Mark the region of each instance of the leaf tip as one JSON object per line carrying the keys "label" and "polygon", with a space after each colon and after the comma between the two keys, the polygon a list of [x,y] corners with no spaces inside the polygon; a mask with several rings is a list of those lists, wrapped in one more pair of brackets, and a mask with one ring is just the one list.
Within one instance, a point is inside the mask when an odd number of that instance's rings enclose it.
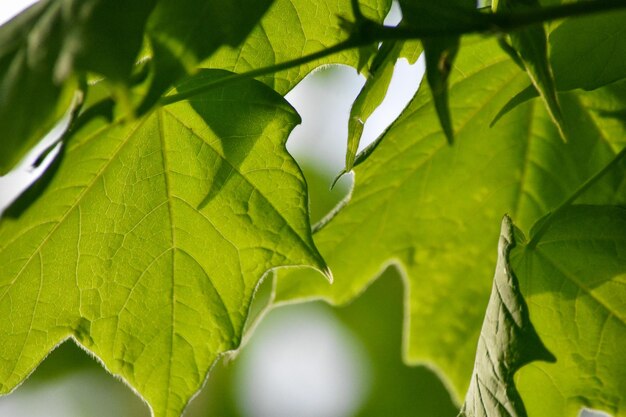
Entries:
{"label": "leaf tip", "polygon": [[352,169],[352,167],[345,166],[347,167],[345,168],[336,176],[331,184],[330,189],[332,191],[338,182],[348,171]]}
{"label": "leaf tip", "polygon": [[324,265],[324,267],[320,269],[320,271],[326,278],[331,285],[334,281],[334,277],[332,272],[330,268],[326,265]]}

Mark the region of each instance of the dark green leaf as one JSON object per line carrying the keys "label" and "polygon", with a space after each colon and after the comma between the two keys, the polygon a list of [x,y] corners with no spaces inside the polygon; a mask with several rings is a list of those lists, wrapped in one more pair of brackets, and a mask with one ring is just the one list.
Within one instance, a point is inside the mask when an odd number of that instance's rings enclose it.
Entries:
{"label": "dark green leaf", "polygon": [[403,19],[408,25],[435,32],[439,32],[442,36],[423,38],[422,42],[424,49],[426,68],[426,77],[432,93],[439,120],[448,142],[452,145],[454,136],[448,101],[448,79],[459,47],[460,35],[444,36],[446,32],[481,19],[482,15],[476,8],[476,3],[465,0],[453,0],[439,1],[419,0],[413,1],[405,0],[400,2],[403,14]]}
{"label": "dark green leaf", "polygon": [[142,41],[144,23],[154,4],[153,0],[133,2],[122,0],[42,0],[0,28],[0,125],[3,131],[0,141],[0,175],[9,171],[25,154],[36,143],[44,136],[68,109],[77,85],[77,77],[87,71],[103,75],[115,82],[127,82]]}
{"label": "dark green leaf", "polygon": [[519,105],[539,96],[537,89],[531,84],[512,97],[500,110],[493,119],[490,124],[491,127],[497,123],[500,119],[511,111]]}
{"label": "dark green leaf", "polygon": [[540,360],[554,362],[555,358],[545,347],[537,334],[529,317],[528,307],[520,291],[518,281],[513,272],[509,263],[509,254],[515,243],[512,221],[506,215],[502,222],[500,240],[498,246],[498,257],[491,295],[480,335],[473,372],[468,392],[459,417],[527,417],[526,409],[514,382],[514,375],[523,365]]}
{"label": "dark green leaf", "polygon": [[459,48],[460,37],[445,38],[428,38],[423,40],[426,68],[426,75],[433,97],[434,104],[437,112],[438,118],[448,143],[452,144],[454,140],[454,133],[450,113],[448,95],[448,80],[453,63]]}
{"label": "dark green leaf", "polygon": [[566,20],[551,32],[549,40],[551,54],[550,58],[555,75],[557,87],[560,91],[578,88],[590,90],[603,86],[626,77],[626,12],[622,11]]}

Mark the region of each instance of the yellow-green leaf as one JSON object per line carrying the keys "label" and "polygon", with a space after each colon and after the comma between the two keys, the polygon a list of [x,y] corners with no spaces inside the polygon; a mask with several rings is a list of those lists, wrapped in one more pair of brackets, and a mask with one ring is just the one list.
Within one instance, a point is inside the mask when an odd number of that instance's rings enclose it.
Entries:
{"label": "yellow-green leaf", "polygon": [[[305,184],[299,168],[285,150],[285,138],[300,118],[279,95],[252,79],[185,102],[154,110],[135,122],[110,124],[98,117],[77,131],[69,141],[61,166],[42,196],[17,219],[0,220],[0,302],[0,391],[7,394],[23,381],[54,346],[71,337],[99,358],[109,371],[125,380],[149,403],[156,417],[179,416],[192,395],[200,388],[219,353],[238,348],[253,295],[262,277],[272,268],[305,264],[321,270],[325,267],[310,237]],[[219,71],[205,71],[178,87],[181,91],[225,74]]]}
{"label": "yellow-green leaf", "polygon": [[[555,364],[535,363],[519,371],[517,383],[530,417],[553,416],[576,416],[582,406],[602,410],[616,417],[624,416],[626,412],[626,360],[623,353],[626,342],[626,231],[626,209],[615,206],[572,206],[547,219],[550,223],[531,229],[528,242],[520,232],[516,236],[517,246],[511,251],[511,265],[520,282],[520,287],[529,305],[531,319],[540,337],[557,359]],[[544,229],[546,233],[536,236],[537,229]]]}
{"label": "yellow-green leaf", "polygon": [[[430,362],[445,375],[457,398],[463,398],[469,384],[476,345],[488,300],[495,260],[494,248],[499,237],[499,222],[506,212],[526,231],[541,217],[556,207],[584,182],[608,163],[623,144],[626,128],[619,118],[608,117],[609,113],[626,107],[625,96],[615,86],[592,93],[569,93],[561,96],[565,117],[572,121],[576,133],[569,143],[563,143],[541,100],[531,100],[507,114],[491,129],[489,123],[510,97],[527,85],[527,75],[502,52],[494,40],[472,38],[463,43],[450,77],[450,102],[456,136],[455,147],[447,146],[430,92],[424,85],[410,105],[380,140],[368,150],[370,156],[355,167],[355,186],[348,204],[314,236],[316,243],[331,268],[335,280],[331,287],[313,273],[302,271],[279,275],[278,300],[318,297],[339,304],[348,302],[359,294],[389,264],[398,264],[407,278],[405,356],[409,363]],[[608,175],[583,197],[583,202],[605,203],[624,200],[622,169]]]}

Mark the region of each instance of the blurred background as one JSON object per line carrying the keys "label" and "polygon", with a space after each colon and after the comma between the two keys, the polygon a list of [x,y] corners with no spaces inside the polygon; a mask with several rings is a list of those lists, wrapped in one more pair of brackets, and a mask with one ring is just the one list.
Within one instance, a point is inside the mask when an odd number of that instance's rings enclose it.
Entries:
{"label": "blurred background", "polygon": [[[403,282],[397,271],[391,267],[359,298],[349,306],[335,309],[320,301],[276,308],[266,315],[238,354],[222,358],[212,370],[207,383],[184,414],[191,417],[409,417],[455,417],[458,411],[440,379],[426,367],[407,367],[402,363]],[[351,175],[345,175],[331,191],[330,184],[343,167],[349,109],[365,80],[354,69],[345,67],[328,67],[313,73],[288,94],[287,99],[302,116],[303,122],[290,136],[288,148],[303,169],[309,185],[312,222],[319,220],[347,194],[352,182]],[[105,371],[100,364],[69,340],[54,350],[26,382],[10,396],[0,397],[0,416],[57,417],[138,417],[151,415],[149,409],[131,389]],[[399,114],[415,92],[423,73],[423,63],[420,59],[414,66],[401,60],[397,65],[387,99],[366,123],[361,149],[376,138]],[[26,185],[37,177],[54,156],[52,152],[38,170],[29,168],[39,152],[35,150],[16,171],[0,178],[0,211],[15,198]],[[0,1],[0,24],[35,1],[31,0]],[[390,24],[398,23],[400,15],[396,4],[386,21]],[[50,133],[48,140],[53,140],[63,127]],[[269,291],[270,279],[264,284]]]}

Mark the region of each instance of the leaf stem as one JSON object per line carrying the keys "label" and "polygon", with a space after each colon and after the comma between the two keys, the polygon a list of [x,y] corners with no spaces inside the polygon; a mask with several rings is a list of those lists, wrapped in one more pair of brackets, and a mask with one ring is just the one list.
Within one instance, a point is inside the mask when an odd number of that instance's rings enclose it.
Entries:
{"label": "leaf stem", "polygon": [[527,246],[530,248],[534,248],[543,234],[547,231],[555,216],[567,208],[602,177],[616,166],[626,155],[626,147],[618,153],[615,156],[608,164],[587,180],[553,211],[548,216],[539,227],[532,237]]}
{"label": "leaf stem", "polygon": [[574,3],[510,11],[500,11],[496,13],[477,13],[465,20],[454,22],[454,26],[442,27],[413,27],[409,26],[393,27],[378,25],[371,25],[367,28],[371,31],[368,35],[373,38],[380,41],[388,39],[404,40],[427,37],[458,36],[471,33],[504,33],[513,31],[527,26],[565,18],[588,15],[620,9],[626,9],[626,0],[587,0]]}
{"label": "leaf stem", "polygon": [[442,28],[423,27],[419,28],[403,26],[390,27],[373,22],[361,16],[358,8],[352,12],[358,15],[351,35],[348,39],[323,50],[291,60],[270,66],[256,69],[246,72],[233,74],[186,91],[162,97],[160,101],[160,105],[167,105],[188,99],[216,88],[242,80],[274,73],[302,65],[345,50],[387,40],[404,40],[455,35],[461,35],[471,33],[509,32],[530,25],[570,17],[593,14],[618,9],[626,9],[626,0],[587,0],[579,2],[511,12],[485,13],[477,13],[465,22],[458,22],[453,26]]}
{"label": "leaf stem", "polygon": [[169,105],[192,97],[218,87],[238,81],[274,73],[287,69],[299,66],[316,60],[360,45],[361,44],[351,37],[346,40],[328,48],[319,51],[302,57],[274,65],[260,68],[246,72],[233,74],[207,83],[203,85],[180,93],[164,96],[160,101],[160,105]]}

